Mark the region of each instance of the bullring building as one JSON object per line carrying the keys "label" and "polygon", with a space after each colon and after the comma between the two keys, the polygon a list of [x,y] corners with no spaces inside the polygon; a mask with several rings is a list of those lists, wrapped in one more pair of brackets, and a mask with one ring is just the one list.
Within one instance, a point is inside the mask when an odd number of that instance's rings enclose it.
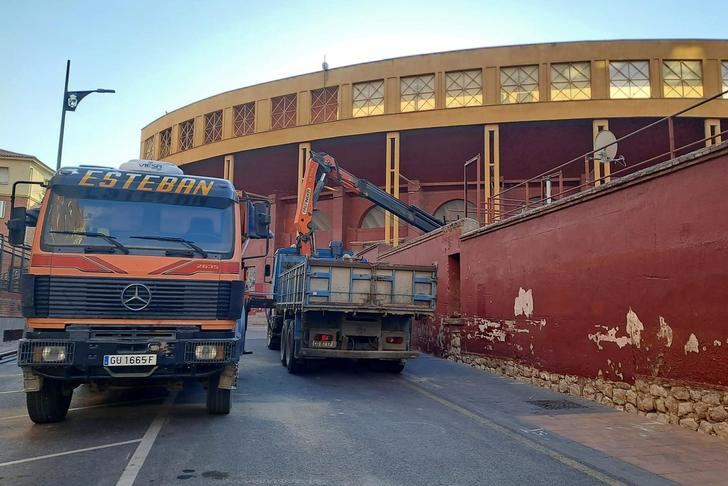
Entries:
{"label": "bullring building", "polygon": [[[606,128],[619,137],[728,89],[728,40],[628,40],[560,43],[483,48],[403,57],[331,69],[255,85],[211,96],[164,115],[142,129],[140,156],[177,163],[187,173],[226,178],[245,191],[272,197],[275,205],[273,225],[276,248],[294,242],[293,216],[305,159],[310,150],[327,152],[352,173],[380,185],[394,195],[446,219],[477,215],[482,224],[493,218],[492,205],[517,207],[544,198],[545,178],[562,188],[587,184],[618,168],[588,158],[548,174],[550,170],[593,149],[595,136]],[[662,123],[644,131],[641,136],[619,142],[619,169],[660,162],[683,146],[683,153],[720,140],[720,133],[728,129],[728,97],[724,96],[675,118],[671,132]],[[354,250],[379,241],[394,244],[419,234],[416,229],[401,224],[368,201],[331,186],[322,195],[315,221],[319,246],[335,238]],[[467,208],[464,203],[464,179],[469,186]],[[518,187],[501,200],[498,195],[512,187]],[[522,184],[537,175],[543,178]]]}

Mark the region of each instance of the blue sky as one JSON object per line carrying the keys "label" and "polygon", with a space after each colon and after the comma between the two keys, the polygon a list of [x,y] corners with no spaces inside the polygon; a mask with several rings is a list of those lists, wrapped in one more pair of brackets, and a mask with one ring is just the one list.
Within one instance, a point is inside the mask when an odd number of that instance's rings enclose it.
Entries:
{"label": "blue sky", "polygon": [[70,90],[113,88],[118,93],[109,95],[92,94],[67,116],[63,165],[90,163],[114,165],[138,156],[140,128],[166,112],[216,93],[274,79],[319,70],[324,53],[331,67],[404,55],[485,46],[592,39],[635,38],[728,38],[725,21],[715,3],[661,0],[653,1],[546,2],[526,0],[504,1],[383,1],[375,0],[330,2],[312,1],[122,1],[64,1],[2,0],[0,7],[0,148],[35,155],[53,168],[55,164],[66,58],[72,60]]}

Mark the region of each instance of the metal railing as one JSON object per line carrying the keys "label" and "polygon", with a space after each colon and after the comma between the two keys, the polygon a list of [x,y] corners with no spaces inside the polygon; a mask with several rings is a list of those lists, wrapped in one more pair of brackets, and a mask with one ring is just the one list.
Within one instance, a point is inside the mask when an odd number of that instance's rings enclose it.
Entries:
{"label": "metal railing", "polygon": [[5,235],[0,234],[0,291],[15,292],[20,292],[20,283],[22,275],[27,271],[30,253],[30,248],[27,246],[17,247],[10,245]]}
{"label": "metal railing", "polygon": [[[608,182],[613,178],[619,177],[656,163],[671,159],[697,149],[709,141],[713,143],[727,134],[728,130],[720,131],[686,144],[676,147],[675,138],[674,120],[684,114],[728,94],[727,90],[688,106],[677,112],[654,121],[617,139],[612,142],[566,161],[528,179],[516,182],[507,188],[501,181],[495,181],[499,189],[498,193],[489,197],[478,207],[477,216],[479,224],[489,224],[553,202],[582,191]],[[615,171],[605,171],[603,175],[595,177],[590,169],[590,163],[603,164],[598,155],[606,148],[636,136],[652,128],[667,125],[668,145],[666,151],[623,167]],[[563,172],[581,163],[585,164],[583,178],[565,178]],[[466,171],[473,158],[464,165],[464,186],[468,183]],[[534,196],[531,196],[531,190],[536,189]],[[559,189],[554,191],[554,184]]]}

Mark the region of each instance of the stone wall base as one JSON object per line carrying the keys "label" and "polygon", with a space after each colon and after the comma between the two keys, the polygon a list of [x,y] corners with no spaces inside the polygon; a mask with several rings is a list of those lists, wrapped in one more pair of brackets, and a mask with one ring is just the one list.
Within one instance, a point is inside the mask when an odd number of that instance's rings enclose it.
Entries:
{"label": "stone wall base", "polygon": [[628,412],[638,414],[666,424],[675,424],[696,431],[728,439],[728,391],[714,388],[707,388],[691,384],[687,385],[649,377],[638,377],[633,384],[612,381],[601,378],[587,378],[579,376],[552,373],[510,360],[463,353],[450,353],[446,358],[480,369],[501,374],[521,381],[591,400]]}

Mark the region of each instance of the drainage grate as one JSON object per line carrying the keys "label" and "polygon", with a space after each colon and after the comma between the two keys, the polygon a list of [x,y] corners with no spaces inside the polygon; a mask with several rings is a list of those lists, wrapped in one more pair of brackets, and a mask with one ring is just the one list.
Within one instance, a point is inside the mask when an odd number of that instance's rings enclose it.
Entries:
{"label": "drainage grate", "polygon": [[577,403],[571,401],[565,400],[532,400],[526,402],[528,403],[544,409],[551,410],[571,409],[586,408],[586,407]]}

